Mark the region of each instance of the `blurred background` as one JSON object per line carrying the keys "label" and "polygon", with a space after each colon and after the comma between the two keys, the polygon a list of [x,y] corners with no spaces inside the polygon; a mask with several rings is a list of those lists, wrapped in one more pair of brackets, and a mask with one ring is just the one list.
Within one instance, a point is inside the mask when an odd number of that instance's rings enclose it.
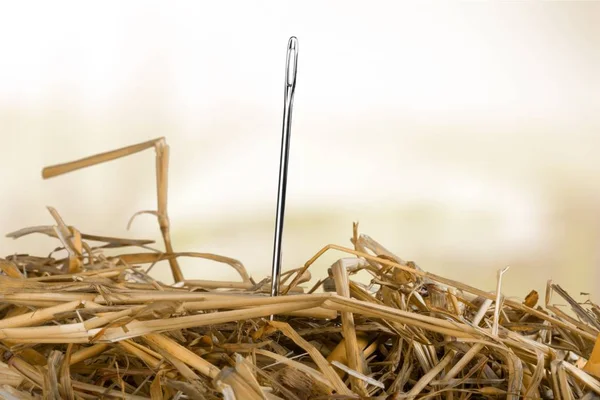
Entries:
{"label": "blurred background", "polygon": [[[291,34],[299,39],[298,85],[295,98],[283,262],[285,269],[298,267],[329,242],[351,247],[352,222],[400,257],[417,262],[423,269],[489,290],[495,289],[496,271],[508,265],[503,293],[522,299],[530,289],[543,290],[549,278],[579,298],[579,292],[594,292],[597,301],[600,278],[600,96],[600,2],[297,2],[278,1],[166,2],[148,1],[62,2],[3,2],[0,8],[0,107],[1,161],[0,255],[22,252],[45,256],[59,243],[38,234],[13,241],[3,235],[26,226],[54,224],[45,206],[55,206],[67,222],[85,233],[155,239],[162,246],[156,220],[142,215],[127,232],[126,224],[133,212],[156,208],[153,150],[49,180],[41,180],[41,168],[163,136],[171,147],[169,205],[175,250],[219,253],[241,260],[257,281],[270,274],[281,129],[285,52]],[[233,270],[207,261],[187,259],[181,261],[187,278],[238,279]],[[316,280],[342,254],[331,252],[311,269]],[[167,263],[154,267],[154,276],[172,283]]]}

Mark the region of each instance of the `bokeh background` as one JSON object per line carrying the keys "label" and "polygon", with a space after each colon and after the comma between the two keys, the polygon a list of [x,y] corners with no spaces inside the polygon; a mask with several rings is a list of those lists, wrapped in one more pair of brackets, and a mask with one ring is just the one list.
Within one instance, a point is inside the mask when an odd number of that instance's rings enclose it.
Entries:
{"label": "bokeh background", "polygon": [[[141,216],[127,232],[125,223],[135,211],[156,208],[153,151],[46,181],[41,179],[41,168],[162,136],[171,147],[169,205],[175,250],[217,253],[240,259],[258,281],[270,273],[281,127],[285,53],[288,37],[296,35],[300,46],[298,84],[295,100],[283,262],[285,269],[298,267],[328,242],[349,246],[353,221],[360,221],[360,229],[403,258],[413,260],[426,270],[494,291],[497,270],[510,265],[502,290],[509,296],[524,297],[531,288],[542,291],[550,278],[574,294],[593,292],[598,299],[600,240],[600,2],[286,2],[163,2],[149,1],[61,2],[3,2],[0,8],[0,85],[1,183],[0,227],[3,234],[27,226],[54,223],[45,206],[55,206],[66,221],[86,233],[156,239],[161,238],[154,217]],[[23,252],[47,255],[59,242],[36,235],[17,240],[0,237],[1,255]],[[236,279],[234,271],[206,260],[182,260],[187,278]],[[312,268],[318,278],[341,253],[329,253]],[[154,276],[171,283],[166,262],[153,269]]]}

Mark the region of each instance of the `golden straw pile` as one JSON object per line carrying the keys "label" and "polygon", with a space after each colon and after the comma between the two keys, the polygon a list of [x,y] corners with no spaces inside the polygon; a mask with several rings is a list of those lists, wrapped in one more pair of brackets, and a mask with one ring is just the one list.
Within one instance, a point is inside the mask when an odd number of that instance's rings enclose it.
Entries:
{"label": "golden straw pile", "polygon": [[[600,396],[600,308],[589,300],[580,304],[556,284],[548,283],[544,304],[538,304],[538,294],[533,290],[521,303],[501,296],[503,270],[499,272],[496,293],[490,293],[424,271],[411,262],[404,261],[353,226],[352,249],[328,244],[302,267],[283,273],[280,297],[269,298],[270,277],[256,283],[239,261],[209,253],[175,253],[170,239],[167,206],[168,146],[163,138],[44,169],[43,176],[49,178],[152,148],[156,151],[158,210],[148,211],[158,218],[166,251],[151,249],[151,241],[87,235],[66,224],[55,209],[48,208],[56,224],[26,228],[8,235],[15,238],[38,232],[56,238],[66,255],[63,259],[16,254],[0,260],[0,294],[2,359],[0,363],[0,397],[4,399],[290,399],[470,399],[493,398],[594,399]],[[178,257],[199,257],[230,265],[240,274],[240,281],[185,280],[178,265]],[[310,280],[309,267],[330,249],[346,254],[329,268],[329,274],[310,288],[300,286]],[[147,271],[159,261],[168,261],[177,285],[168,285],[154,280]],[[373,277],[369,286],[350,280],[358,271],[366,271]],[[118,254],[121,248],[139,247],[139,253]],[[569,307],[552,305],[553,295]]]}

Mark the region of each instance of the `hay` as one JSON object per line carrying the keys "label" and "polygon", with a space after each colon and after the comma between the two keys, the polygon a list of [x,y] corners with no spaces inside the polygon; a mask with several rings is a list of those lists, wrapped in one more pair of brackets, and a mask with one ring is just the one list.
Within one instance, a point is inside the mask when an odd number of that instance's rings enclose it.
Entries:
{"label": "hay", "polygon": [[[166,192],[168,147],[163,138],[44,170],[46,178],[151,148],[157,149],[158,210],[156,214],[165,241],[165,253],[146,250],[151,241],[96,236],[82,233],[64,222],[56,210],[48,208],[56,225],[26,228],[8,235],[16,238],[36,232],[56,238],[67,255],[62,259],[15,254],[0,260],[0,340],[4,355],[0,364],[0,397],[7,399],[186,399],[330,399],[359,398],[392,399],[443,398],[447,399],[506,398],[592,399],[600,394],[600,308],[589,300],[580,304],[557,284],[548,283],[544,304],[538,304],[539,294],[533,291],[521,302],[503,298],[500,272],[496,293],[489,293],[451,279],[425,272],[413,263],[401,259],[353,226],[352,249],[328,244],[301,268],[283,273],[280,297],[268,297],[270,278],[255,283],[240,261],[208,253],[177,253],[170,242]],[[231,266],[240,276],[240,281],[185,280],[177,263],[179,257],[200,257]],[[311,280],[309,268],[328,250],[346,254],[330,267],[330,273],[311,288],[299,286]],[[177,284],[171,286],[155,280],[146,271],[159,261],[169,262]],[[350,278],[361,270],[372,275],[371,285],[363,285]],[[569,312],[551,303],[554,293],[571,307]],[[140,253],[118,255],[120,248],[139,247]]]}

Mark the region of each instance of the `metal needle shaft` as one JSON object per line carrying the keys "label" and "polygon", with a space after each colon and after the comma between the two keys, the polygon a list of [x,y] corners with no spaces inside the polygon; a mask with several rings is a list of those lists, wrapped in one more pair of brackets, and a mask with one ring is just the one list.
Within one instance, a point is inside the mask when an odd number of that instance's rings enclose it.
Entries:
{"label": "metal needle shaft", "polygon": [[298,51],[298,42],[296,37],[290,37],[288,44],[286,62],[284,100],[283,125],[281,147],[278,190],[276,219],[272,271],[272,277],[271,296],[277,296],[279,293],[279,287],[281,272],[281,255],[286,193],[291,128],[292,116],[293,100],[296,83]]}

